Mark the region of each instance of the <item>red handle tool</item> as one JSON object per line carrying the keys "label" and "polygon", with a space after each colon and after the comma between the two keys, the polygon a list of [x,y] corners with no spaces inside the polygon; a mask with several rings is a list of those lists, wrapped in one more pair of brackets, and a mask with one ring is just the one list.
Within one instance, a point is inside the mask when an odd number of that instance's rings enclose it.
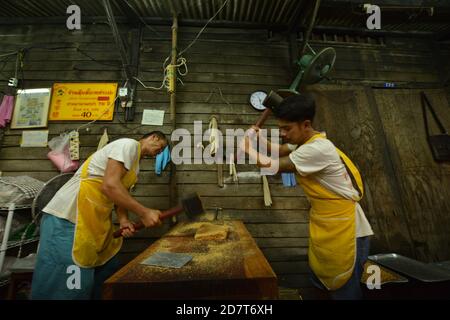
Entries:
{"label": "red handle tool", "polygon": [[[180,204],[179,206],[163,211],[159,217],[161,221],[162,220],[171,217],[184,211],[184,207]],[[128,228],[120,228],[114,232],[113,237],[116,238],[122,236],[122,232]],[[139,222],[134,224],[133,225],[136,231],[141,229],[145,227],[143,223]]]}

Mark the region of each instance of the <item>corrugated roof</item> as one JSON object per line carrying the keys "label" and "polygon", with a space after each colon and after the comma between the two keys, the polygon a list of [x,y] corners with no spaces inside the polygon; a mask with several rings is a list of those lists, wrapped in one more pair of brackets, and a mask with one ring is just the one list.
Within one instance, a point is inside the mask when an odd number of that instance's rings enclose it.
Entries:
{"label": "corrugated roof", "polygon": [[[304,13],[312,1],[308,0],[229,0],[214,20],[223,22],[265,25],[269,27],[274,25],[288,27],[295,21],[299,15]],[[172,17],[170,4],[179,12],[181,20],[206,21],[214,15],[227,0],[111,0],[112,7],[116,17],[128,17],[133,10],[144,19],[161,18],[169,19]],[[382,29],[396,31],[414,31],[440,33],[450,32],[450,5],[433,7],[433,16],[429,15],[431,7],[412,6],[398,7],[382,6]],[[73,3],[81,7],[82,17],[97,17],[106,16],[102,0],[11,0],[3,1],[0,13],[0,24],[3,19],[41,17],[65,17],[67,7]],[[367,16],[361,9],[361,4],[356,1],[322,0],[316,23],[317,26],[342,28],[364,29]],[[304,28],[306,23],[304,22],[297,27]],[[439,6],[443,1],[435,1]]]}
{"label": "corrugated roof", "polygon": [[[302,1],[296,0],[230,0],[216,18],[218,20],[234,22],[250,22],[271,24],[288,23],[295,15]],[[172,3],[176,10],[180,12],[180,16],[186,19],[197,20],[208,20],[222,5],[226,1],[210,0],[118,0],[112,0],[111,2],[114,12],[118,16],[127,16],[127,1],[142,17],[157,18],[171,18],[172,16],[169,3]],[[47,17],[62,16],[66,15],[66,8],[73,3],[79,6],[84,16],[105,16],[102,0],[53,0],[49,1],[43,0],[13,0],[2,4],[1,17]]]}

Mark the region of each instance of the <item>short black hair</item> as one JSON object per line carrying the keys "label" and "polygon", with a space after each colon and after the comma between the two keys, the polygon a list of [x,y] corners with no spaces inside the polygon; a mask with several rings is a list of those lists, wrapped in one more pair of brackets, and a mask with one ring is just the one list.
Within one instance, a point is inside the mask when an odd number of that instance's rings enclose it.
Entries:
{"label": "short black hair", "polygon": [[141,139],[145,139],[151,136],[155,136],[164,141],[168,142],[168,140],[164,133],[160,131],[154,131],[147,133],[142,136]]}
{"label": "short black hair", "polygon": [[313,121],[315,114],[315,102],[313,97],[309,94],[300,94],[287,97],[277,107],[273,108],[273,112],[276,117],[282,120],[290,121],[294,122],[308,120]]}

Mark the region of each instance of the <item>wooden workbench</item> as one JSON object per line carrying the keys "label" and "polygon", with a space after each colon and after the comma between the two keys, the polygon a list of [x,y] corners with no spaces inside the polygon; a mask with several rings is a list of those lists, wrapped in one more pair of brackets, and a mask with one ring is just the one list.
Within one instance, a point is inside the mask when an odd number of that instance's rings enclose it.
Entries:
{"label": "wooden workbench", "polygon": [[[201,223],[180,223],[160,239],[107,280],[103,287],[103,299],[278,299],[278,293],[277,278],[267,261],[242,222],[236,221],[218,221],[213,223],[229,225],[230,229],[226,240],[195,240],[194,235]],[[156,252],[165,252],[184,253],[194,256],[191,261],[179,269],[144,265],[140,263]]]}

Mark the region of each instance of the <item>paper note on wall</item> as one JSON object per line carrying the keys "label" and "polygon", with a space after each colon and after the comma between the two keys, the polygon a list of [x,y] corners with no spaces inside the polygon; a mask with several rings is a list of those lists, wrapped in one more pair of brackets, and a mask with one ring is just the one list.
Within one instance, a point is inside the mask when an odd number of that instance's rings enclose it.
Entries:
{"label": "paper note on wall", "polygon": [[145,125],[149,125],[162,126],[164,121],[164,113],[166,113],[162,110],[158,110],[144,109],[142,120],[141,124]]}
{"label": "paper note on wall", "polygon": [[45,147],[47,146],[48,138],[48,130],[35,130],[31,131],[24,131],[22,132],[21,147]]}

